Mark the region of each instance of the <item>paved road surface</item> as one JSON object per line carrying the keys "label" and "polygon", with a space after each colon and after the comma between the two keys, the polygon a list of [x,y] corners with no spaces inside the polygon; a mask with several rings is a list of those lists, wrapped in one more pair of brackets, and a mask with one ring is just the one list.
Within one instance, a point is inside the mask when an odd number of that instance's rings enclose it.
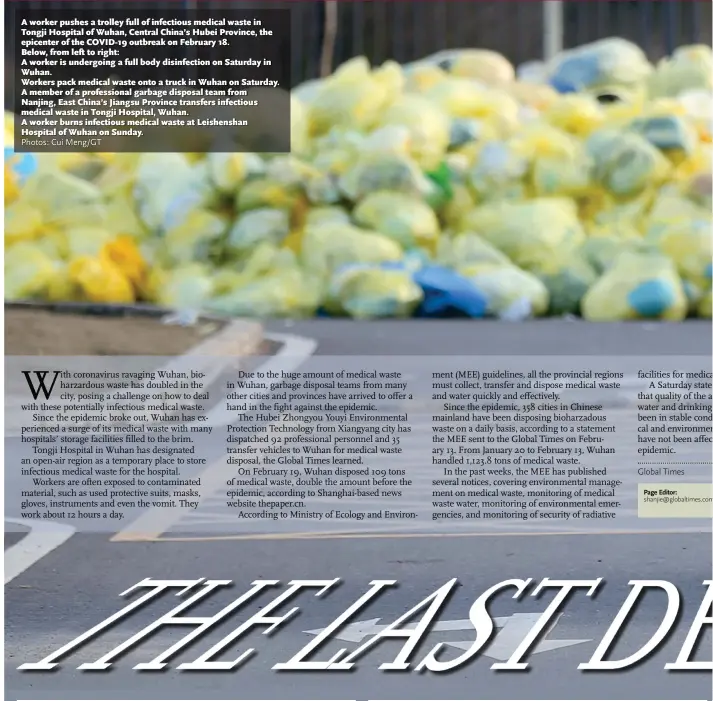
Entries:
{"label": "paved road surface", "polygon": [[476,323],[442,320],[429,322],[397,321],[358,322],[334,320],[311,320],[300,322],[275,322],[270,328],[276,332],[297,333],[320,339],[319,353],[325,355],[436,355],[444,354],[545,355],[628,355],[632,356],[694,354],[709,355],[713,349],[710,322],[696,320],[680,324],[597,324],[578,321],[546,320],[511,324],[493,321],[480,321]]}
{"label": "paved road surface", "polygon": [[[703,595],[703,580],[712,577],[710,530],[680,534],[515,535],[499,537],[456,537],[238,540],[111,542],[105,534],[77,534],[6,585],[6,699],[535,699],[661,699],[711,700],[711,673],[665,673],[662,665],[674,659]],[[397,647],[389,642],[367,655],[354,674],[275,673],[270,666],[288,659],[312,638],[302,631],[324,628],[364,592],[372,579],[398,579],[400,587],[386,594],[358,618],[394,620],[454,576],[462,582],[441,619],[464,619],[475,596],[505,578],[604,578],[606,583],[596,600],[575,594],[550,637],[559,640],[592,639],[586,643],[536,655],[527,674],[497,674],[489,669],[492,660],[483,657],[460,671],[443,676],[378,672],[377,664],[394,658]],[[79,673],[76,665],[94,660],[169,609],[169,603],[156,604],[74,656],[55,673],[21,673],[15,669],[20,663],[38,661],[122,607],[119,593],[145,577],[193,579],[200,577],[235,580],[235,594],[217,594],[211,613],[246,589],[254,579],[342,578],[344,585],[321,600],[300,596],[301,614],[272,636],[252,636],[233,645],[222,659],[233,659],[250,645],[259,652],[241,671],[219,674],[135,673],[131,666],[159,654],[178,636],[168,632],[138,649],[109,673]],[[585,325],[580,323],[523,325],[485,324],[421,324],[375,325],[309,322],[273,325],[276,332],[315,336],[324,355],[437,354],[445,349],[463,353],[596,354],[711,354],[711,326],[697,323],[665,327]],[[677,586],[685,603],[683,615],[661,652],[644,665],[623,673],[583,674],[575,666],[588,659],[625,598],[631,578],[669,580]],[[615,653],[618,659],[634,651],[655,631],[664,609],[663,599],[654,592],[640,608]],[[499,598],[490,612],[496,616],[544,611],[548,598],[536,601]],[[189,662],[236,626],[228,623],[179,660]],[[416,661],[437,642],[469,640],[469,632],[432,633]],[[699,659],[711,659],[712,638],[707,633],[699,646]],[[324,659],[340,644],[332,641],[316,658]]]}

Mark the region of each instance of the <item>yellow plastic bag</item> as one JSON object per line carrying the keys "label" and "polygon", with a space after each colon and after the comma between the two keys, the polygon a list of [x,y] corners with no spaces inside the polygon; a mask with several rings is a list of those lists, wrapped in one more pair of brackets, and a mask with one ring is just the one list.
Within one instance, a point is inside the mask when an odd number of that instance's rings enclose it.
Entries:
{"label": "yellow plastic bag", "polygon": [[129,190],[123,189],[106,198],[104,226],[116,235],[126,235],[138,240],[145,240],[149,235],[149,231],[138,215],[133,197]]}
{"label": "yellow plastic bag", "polygon": [[268,208],[292,211],[304,197],[301,186],[294,183],[285,184],[274,179],[256,179],[248,182],[238,190],[235,203],[238,213],[243,213],[255,209]]}
{"label": "yellow plastic bag", "polygon": [[31,242],[32,245],[54,260],[61,261],[66,258],[67,248],[67,242],[64,233],[51,228],[43,228],[42,235]]}
{"label": "yellow plastic bag", "polygon": [[560,256],[584,242],[585,234],[577,215],[577,207],[573,200],[561,198],[540,198],[523,202],[507,201],[487,204],[476,208],[467,216],[465,221],[468,231],[477,233],[508,256],[513,263],[526,270],[537,267],[554,256]]}
{"label": "yellow plastic bag", "polygon": [[6,206],[14,201],[19,197],[20,189],[18,178],[8,163],[4,163],[4,202]]}
{"label": "yellow plastic bag", "polygon": [[477,235],[469,232],[465,232],[454,236],[444,236],[440,239],[436,255],[436,260],[439,264],[453,269],[489,267],[501,267],[512,263],[505,254]]}
{"label": "yellow plastic bag", "polygon": [[314,315],[321,301],[318,285],[300,270],[294,260],[293,264],[259,278],[254,279],[219,296],[215,296],[206,302],[205,308],[214,313],[234,316],[263,318],[278,317],[301,317]]}
{"label": "yellow plastic bag", "polygon": [[126,304],[133,303],[136,299],[134,289],[130,281],[118,267],[106,256],[80,256],[72,261],[68,267],[69,279],[81,289],[82,297],[88,301],[104,304]]}
{"label": "yellow plastic bag", "polygon": [[372,232],[368,232],[350,225],[345,225],[334,222],[325,222],[305,228],[301,250],[301,259],[305,270],[319,279],[324,280],[330,278],[333,272],[346,265],[359,263],[376,265],[381,263],[401,260],[404,254],[403,249],[394,241],[385,236]]}
{"label": "yellow plastic bag", "polygon": [[43,293],[43,299],[49,302],[57,302],[61,303],[85,301],[83,291],[81,285],[74,279],[70,273],[71,264],[63,264],[57,268],[55,275],[47,286]]}
{"label": "yellow plastic bag", "polygon": [[657,252],[623,252],[615,262],[593,285],[582,300],[582,316],[589,321],[621,321],[641,319],[658,319],[668,321],[679,321],[684,319],[688,312],[688,302],[684,287],[672,261]]}
{"label": "yellow plastic bag", "polygon": [[340,126],[365,130],[375,126],[383,109],[402,91],[405,80],[399,65],[390,62],[377,71],[371,71],[369,63],[365,57],[357,57],[341,65],[332,76],[322,81],[315,95],[308,104],[310,132],[313,136],[323,134],[335,126]]}
{"label": "yellow plastic bag", "polygon": [[[323,173],[329,173],[337,175],[342,175],[355,165],[363,155],[366,138],[363,133],[343,128],[333,128],[326,134],[314,140],[310,163],[315,169]],[[388,143],[386,151],[391,152],[396,152],[402,155],[407,155],[408,144],[400,141],[396,144]]]}
{"label": "yellow plastic bag", "polygon": [[335,206],[329,207],[316,207],[308,211],[305,224],[308,227],[318,225],[325,222],[344,224],[349,224],[351,220],[349,213],[344,208]]}
{"label": "yellow plastic bag", "polygon": [[490,267],[476,266],[472,268],[465,266],[458,271],[469,279],[488,301],[487,314],[506,320],[520,320],[544,315],[548,311],[549,299],[547,288],[537,277],[512,265],[506,265],[498,267]]}
{"label": "yellow plastic bag", "polygon": [[100,252],[100,258],[107,260],[117,267],[133,286],[136,291],[140,290],[148,271],[148,265],[141,252],[132,238],[128,236],[120,236],[103,246]]}
{"label": "yellow plastic bag", "polygon": [[691,90],[681,93],[677,98],[677,102],[682,108],[685,115],[697,132],[700,141],[709,144],[713,141],[713,117],[711,114],[711,104],[713,101],[713,96],[710,91],[696,90]]}
{"label": "yellow plastic bag", "polygon": [[198,263],[205,262],[214,257],[218,257],[223,251],[223,239],[229,228],[229,221],[226,217],[207,210],[195,209],[187,213],[186,217],[176,226],[165,231],[159,242],[158,259],[169,267],[191,263]]}
{"label": "yellow plastic bag", "polygon": [[464,222],[468,214],[476,205],[476,196],[465,183],[456,182],[451,184],[452,197],[438,208],[439,217],[445,227],[457,231],[462,231],[464,226]]}
{"label": "yellow plastic bag", "polygon": [[632,122],[630,129],[644,137],[650,143],[661,151],[674,163],[679,163],[694,153],[698,145],[698,133],[694,126],[683,117],[675,115],[641,117]]}
{"label": "yellow plastic bag", "polygon": [[591,186],[591,168],[586,157],[577,155],[570,156],[548,156],[539,158],[535,160],[532,167],[531,178],[534,194],[538,197],[561,196],[578,197],[586,193]]}
{"label": "yellow plastic bag", "polygon": [[480,201],[490,201],[511,199],[515,200],[524,198],[527,194],[527,177],[530,166],[530,162],[526,156],[516,151],[511,143],[502,141],[491,141],[478,146],[475,152],[474,164],[468,175],[468,184]]}
{"label": "yellow plastic bag", "polygon": [[64,259],[71,261],[79,257],[96,257],[104,246],[113,240],[114,236],[111,232],[103,228],[86,226],[73,228],[60,232],[57,239],[61,242],[61,254]]}
{"label": "yellow plastic bag", "polygon": [[548,106],[543,115],[546,121],[553,126],[581,138],[586,137],[602,126],[606,118],[605,112],[593,96],[585,94],[567,94],[559,97]]}
{"label": "yellow plastic bag", "polygon": [[705,209],[689,199],[684,197],[674,189],[666,188],[660,192],[659,196],[654,202],[645,221],[645,230],[648,237],[655,238],[674,227],[679,228],[693,225],[695,227],[701,226],[710,228],[713,223],[710,209]]}
{"label": "yellow plastic bag", "polygon": [[319,171],[311,164],[305,160],[292,155],[283,155],[266,156],[265,166],[264,179],[287,188],[298,188],[303,187],[310,178],[319,175]]}
{"label": "yellow plastic bag", "polygon": [[502,55],[493,51],[481,49],[462,49],[458,50],[450,50],[434,56],[430,59],[452,76],[465,78],[478,81],[484,84],[499,87],[505,87],[515,79],[515,70],[512,64]]}
{"label": "yellow plastic bag", "polygon": [[57,228],[66,227],[87,227],[104,226],[106,222],[106,212],[101,191],[92,184],[61,171],[40,171],[29,177],[21,191],[20,196],[21,201],[39,209],[46,224]]}
{"label": "yellow plastic bag", "polygon": [[212,296],[214,288],[212,271],[208,267],[201,264],[190,264],[170,270],[154,268],[148,276],[144,294],[148,300],[166,308],[181,310],[187,309],[196,310],[203,308],[208,299]]}
{"label": "yellow plastic bag", "polygon": [[354,265],[336,272],[331,281],[325,306],[330,313],[337,315],[346,315],[357,319],[410,317],[423,298],[423,291],[412,279],[411,273],[406,270],[391,270],[368,266]]}
{"label": "yellow plastic bag", "polygon": [[413,138],[408,128],[400,123],[381,125],[366,135],[353,133],[344,135],[344,140],[354,152],[354,156],[361,156],[365,154],[383,154],[387,153],[412,158]]}
{"label": "yellow plastic bag", "polygon": [[125,153],[112,154],[113,158],[92,183],[108,198],[114,197],[117,193],[121,193],[125,196],[130,196],[133,202],[133,188],[138,166],[143,154]]}
{"label": "yellow plastic bag", "polygon": [[593,134],[587,141],[587,149],[594,162],[593,177],[614,196],[626,198],[636,196],[648,188],[661,184],[671,172],[670,163],[661,152],[640,135],[613,130],[601,130]]}
{"label": "yellow plastic bag", "polygon": [[684,91],[693,90],[713,90],[713,55],[710,46],[696,45],[681,47],[676,50],[673,55],[662,59],[649,79],[648,89],[650,97],[675,97]]}
{"label": "yellow plastic bag", "polygon": [[104,163],[93,154],[84,152],[79,152],[75,153],[41,153],[36,155],[38,170],[57,170],[62,171],[88,181],[92,180],[104,169]]}
{"label": "yellow plastic bag", "polygon": [[584,259],[595,271],[599,275],[611,267],[622,253],[650,249],[641,237],[631,238],[621,238],[615,235],[601,235],[597,236],[590,236],[581,247],[581,254]]}
{"label": "yellow plastic bag", "polygon": [[712,199],[713,189],[713,175],[710,171],[706,173],[701,173],[691,178],[686,184],[684,191],[685,196],[696,205],[701,207],[709,212],[713,209]]}
{"label": "yellow plastic bag", "polygon": [[617,37],[609,37],[560,53],[551,61],[549,81],[559,92],[574,92],[622,89],[635,89],[645,84],[653,69],[642,49],[630,41]]}
{"label": "yellow plastic bag", "polygon": [[702,289],[710,285],[710,278],[711,262],[713,258],[713,238],[711,234],[711,222],[703,219],[679,222],[658,230],[647,237],[650,242],[654,245],[674,263],[682,279]]}
{"label": "yellow plastic bag", "polygon": [[584,195],[591,187],[591,181],[593,162],[586,152],[581,142],[565,132],[555,128],[542,125],[536,125],[523,129],[513,140],[513,148],[531,162],[530,177],[534,195],[540,197],[560,196],[575,197]]}
{"label": "yellow plastic bag", "polygon": [[644,232],[648,213],[658,194],[656,190],[645,191],[638,196],[627,200],[619,200],[610,193],[599,187],[593,187],[587,194],[578,199],[581,217],[589,235],[594,236],[615,236],[619,238],[625,238],[640,237]]}
{"label": "yellow plastic bag", "polygon": [[41,212],[35,207],[26,202],[21,201],[8,205],[6,203],[4,227],[5,246],[13,245],[22,241],[29,242],[34,240],[41,236],[44,224]]}
{"label": "yellow plastic bag", "polygon": [[192,164],[184,154],[170,153],[142,154],[137,165],[134,183],[134,196],[139,217],[150,231],[163,232],[181,226],[193,210],[210,208],[217,201],[217,193],[210,179],[207,163]]}
{"label": "yellow plastic bag", "polygon": [[484,143],[497,140],[498,136],[497,130],[481,119],[453,118],[450,123],[449,152],[443,160],[447,160],[454,154],[464,156],[468,162],[472,161],[474,156],[478,151],[478,146]]}
{"label": "yellow plastic bag", "polygon": [[230,289],[245,285],[247,283],[267,275],[294,268],[296,264],[295,252],[285,248],[281,248],[269,243],[261,243],[255,247],[249,255],[236,266],[230,267],[239,277],[232,276],[233,284]]}
{"label": "yellow plastic bag", "polygon": [[382,190],[387,190],[415,195],[426,199],[435,192],[435,186],[423,173],[416,163],[410,158],[396,154],[386,153],[373,153],[364,155],[353,167],[349,168],[339,180],[339,187],[342,193],[351,201],[356,203],[371,193]]}
{"label": "yellow plastic bag", "polygon": [[247,179],[264,174],[265,164],[259,154],[247,153],[208,153],[206,157],[208,169],[212,180],[218,190],[223,193],[233,194]]}
{"label": "yellow plastic bag", "polygon": [[437,83],[424,94],[432,103],[438,106],[453,118],[480,119],[495,126],[502,137],[509,136],[519,123],[519,106],[516,99],[505,92],[479,85],[474,81],[463,78],[452,77],[444,81]]}
{"label": "yellow plastic bag", "polygon": [[435,168],[441,161],[449,145],[450,137],[450,121],[447,115],[441,109],[425,98],[415,95],[406,95],[400,97],[384,111],[379,120],[381,126],[404,127],[410,137],[409,150],[411,156],[423,169],[428,170]]}
{"label": "yellow plastic bag", "polygon": [[448,78],[448,74],[443,70],[437,66],[427,62],[420,61],[408,65],[404,67],[406,82],[405,88],[407,92],[422,93],[426,91],[438,83]]}
{"label": "yellow plastic bag", "polygon": [[[616,100],[610,101],[607,99],[603,99],[603,94],[596,98],[601,102],[605,116],[605,122],[601,129],[620,130],[626,130],[632,121],[644,115],[648,105],[646,102],[645,97],[640,94],[629,94],[616,89],[612,95],[607,94],[607,97],[617,96]],[[596,130],[592,135],[597,134]]]}
{"label": "yellow plastic bag", "polygon": [[289,234],[290,230],[289,214],[285,211],[280,209],[261,208],[251,210],[240,215],[228,234],[226,245],[226,252],[230,255],[240,257],[257,245],[265,242],[277,245],[281,244]]}
{"label": "yellow plastic bag", "polygon": [[371,229],[395,241],[404,249],[419,247],[432,250],[438,240],[440,229],[437,217],[431,208],[421,200],[415,197],[397,192],[377,191],[366,196],[353,211],[354,222],[365,228]]}
{"label": "yellow plastic bag", "polygon": [[57,263],[45,253],[30,243],[20,243],[5,249],[5,278],[4,287],[6,300],[19,300],[42,297],[48,286],[56,274],[58,269]]}
{"label": "yellow plastic bag", "polygon": [[557,93],[548,85],[532,83],[520,81],[516,81],[503,87],[506,92],[519,102],[521,106],[534,109],[539,113],[547,110],[559,97]]}
{"label": "yellow plastic bag", "polygon": [[317,173],[308,179],[305,185],[305,192],[310,204],[320,206],[326,206],[338,204],[342,198],[338,184],[338,180],[332,173]]}

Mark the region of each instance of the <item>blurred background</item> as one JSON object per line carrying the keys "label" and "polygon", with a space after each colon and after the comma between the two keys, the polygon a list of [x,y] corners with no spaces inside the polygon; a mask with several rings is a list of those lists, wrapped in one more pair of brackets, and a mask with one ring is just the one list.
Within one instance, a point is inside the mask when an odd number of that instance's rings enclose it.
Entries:
{"label": "blurred background", "polygon": [[[334,61],[336,65],[354,56],[365,55],[375,64],[391,58],[401,63],[409,62],[445,49],[472,47],[499,51],[515,64],[544,58],[549,38],[561,42],[561,48],[570,48],[609,36],[619,36],[639,44],[653,60],[669,54],[676,46],[693,43],[711,44],[712,3],[705,1],[606,1],[570,1],[564,2],[401,2],[292,2],[294,23],[292,70],[294,83],[318,77],[320,67],[313,48],[322,44],[326,11],[331,5],[337,16],[337,38],[334,49]],[[549,37],[547,22],[546,6],[562,15],[561,37]]]}

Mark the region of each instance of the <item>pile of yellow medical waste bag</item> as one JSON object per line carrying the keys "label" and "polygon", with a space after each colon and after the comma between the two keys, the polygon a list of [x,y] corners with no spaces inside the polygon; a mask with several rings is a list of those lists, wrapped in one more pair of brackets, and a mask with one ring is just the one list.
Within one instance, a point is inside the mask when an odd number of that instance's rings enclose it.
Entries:
{"label": "pile of yellow medical waste bag", "polygon": [[608,39],[564,53],[551,62],[514,67],[501,55],[483,50],[448,51],[406,66],[391,62],[374,67],[363,56],[344,63],[329,78],[305,84],[292,91],[292,153],[20,154],[12,149],[12,115],[7,115],[5,161],[5,298],[106,303],[148,302],[164,307],[242,316],[489,317],[512,320],[543,316],[578,315],[590,321],[649,319],[674,320],[711,316],[711,190],[713,55],[709,46],[686,46],[653,66],[638,47],[621,39]]}

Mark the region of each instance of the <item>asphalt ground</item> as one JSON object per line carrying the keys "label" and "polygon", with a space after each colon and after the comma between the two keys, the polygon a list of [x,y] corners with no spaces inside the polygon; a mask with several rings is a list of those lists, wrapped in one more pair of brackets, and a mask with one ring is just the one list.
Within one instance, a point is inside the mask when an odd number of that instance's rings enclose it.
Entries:
{"label": "asphalt ground", "polygon": [[[672,673],[662,667],[676,657],[713,571],[711,528],[701,528],[698,533],[593,533],[578,535],[443,536],[294,539],[113,542],[108,534],[78,533],[6,584],[6,629],[5,690],[7,699],[511,699],[563,699],[711,700],[711,671]],[[366,591],[372,579],[396,579],[400,584],[356,617],[390,623],[455,576],[461,584],[439,619],[466,619],[473,599],[490,587],[508,578],[605,579],[600,596],[590,600],[580,591],[567,604],[549,639],[589,641],[533,655],[530,671],[504,674],[489,669],[494,660],[483,656],[458,671],[444,675],[378,671],[378,665],[394,658],[400,644],[387,641],[363,657],[355,672],[274,672],[271,665],[288,659],[315,637],[305,632],[325,627]],[[137,673],[131,666],[156,656],[177,639],[178,632],[162,633],[139,647],[108,672],[79,672],[75,667],[100,657],[178,602],[158,602],[70,657],[55,672],[19,672],[19,664],[38,661],[125,606],[118,594],[146,577],[165,579],[233,579],[235,592],[216,595],[211,611],[233,599],[257,579],[275,579],[285,583],[298,578],[342,579],[341,587],[319,600],[302,593],[296,603],[301,613],[271,636],[254,634],[232,644],[222,659],[233,659],[250,646],[258,653],[237,671],[210,674],[175,671]],[[711,355],[711,325],[697,321],[680,325],[592,325],[575,322],[543,322],[534,324],[393,322],[370,324],[313,321],[274,323],[269,330],[316,338],[322,355],[432,355],[451,354],[596,355]],[[666,580],[675,584],[685,605],[674,631],[647,662],[621,672],[579,672],[576,665],[589,659],[626,597],[630,579]],[[616,649],[614,659],[624,658],[646,642],[659,626],[666,604],[661,593],[654,591],[644,599]],[[193,660],[269,600],[270,595],[177,658],[175,663]],[[497,598],[490,611],[493,616],[543,612],[549,600]],[[472,641],[473,631],[433,632],[414,660],[419,661],[435,643]],[[355,649],[358,643],[331,641],[313,658],[323,660],[340,647]],[[700,642],[697,659],[710,661],[713,644],[709,631]],[[457,646],[450,646],[447,658],[461,653]]]}
{"label": "asphalt ground", "polygon": [[299,322],[285,321],[271,323],[267,329],[280,333],[295,333],[320,340],[317,354],[326,355],[519,355],[567,355],[636,356],[692,354],[709,356],[713,350],[710,321],[693,320],[680,324],[618,323],[596,324],[574,319],[570,321],[557,319],[510,323],[495,321],[462,322],[450,320],[416,321],[408,320],[398,321],[390,320],[362,322],[314,319]]}
{"label": "asphalt ground", "polygon": [[6,530],[4,537],[4,548],[7,549],[19,543],[29,532],[29,528],[18,525],[12,526],[12,530]]}

